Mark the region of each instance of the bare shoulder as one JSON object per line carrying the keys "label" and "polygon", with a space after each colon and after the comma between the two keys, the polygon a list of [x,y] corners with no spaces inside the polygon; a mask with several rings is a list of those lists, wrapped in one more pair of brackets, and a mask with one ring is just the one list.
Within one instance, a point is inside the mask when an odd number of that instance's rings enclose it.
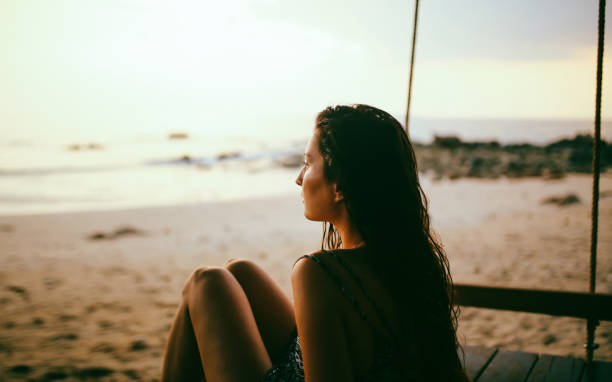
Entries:
{"label": "bare shoulder", "polygon": [[317,263],[318,258],[303,257],[295,263],[292,273],[292,282],[296,323],[302,349],[304,369],[307,380],[324,381],[353,380],[350,352],[345,330],[343,310],[338,308],[338,295],[339,291],[323,267]]}
{"label": "bare shoulder", "polygon": [[292,282],[307,283],[311,282],[324,276],[322,267],[316,262],[321,260],[317,259],[321,254],[318,252],[316,252],[311,254],[300,257],[296,262],[293,267],[291,275]]}
{"label": "bare shoulder", "polygon": [[307,256],[300,258],[294,265],[291,276],[292,285],[294,293],[294,298],[302,298],[308,295],[308,300],[312,302],[317,302],[323,304],[332,302],[334,298],[337,298],[335,289],[337,289],[332,280],[325,270],[318,262],[323,261],[321,258],[324,254],[321,252],[315,252]]}
{"label": "bare shoulder", "polygon": [[[392,296],[381,277],[376,273],[369,259],[366,251],[349,251],[336,250],[336,255],[329,251],[325,252],[321,251],[315,252],[317,262],[306,257],[299,260],[294,269],[292,279],[295,297],[299,292],[295,288],[300,285],[305,293],[311,293],[316,294],[310,299],[321,299],[321,303],[326,303],[337,311],[346,313],[343,317],[351,319],[355,322],[362,322],[361,318],[346,295],[350,296],[369,317],[373,317],[377,325],[382,329],[383,322],[379,322],[380,313],[375,310],[381,310],[386,321],[398,332],[400,327],[399,313]],[[341,262],[337,257],[342,257]],[[363,293],[365,289],[367,296]],[[372,302],[375,302],[376,308]]]}

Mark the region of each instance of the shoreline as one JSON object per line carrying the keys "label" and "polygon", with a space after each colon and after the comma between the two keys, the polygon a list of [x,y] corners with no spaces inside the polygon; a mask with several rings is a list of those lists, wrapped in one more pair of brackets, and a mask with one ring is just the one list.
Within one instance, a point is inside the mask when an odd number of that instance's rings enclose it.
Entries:
{"label": "shoreline", "polygon": [[[87,153],[67,153],[71,166],[46,172],[35,168],[15,171],[0,168],[0,179],[4,187],[4,195],[0,195],[0,214],[5,216],[92,210],[117,210],[222,200],[240,200],[261,196],[297,193],[294,181],[302,164],[303,148],[296,145],[282,149],[262,149],[256,153],[237,150],[216,154],[214,163],[193,153],[194,142],[189,142],[191,149],[174,147],[174,153],[158,154],[166,160],[146,161],[137,166],[122,166],[107,168],[106,160],[117,154],[112,152],[96,152],[98,164],[78,168],[78,159],[86,158]],[[503,145],[496,141],[463,141],[455,136],[437,136],[431,144],[414,143],[421,178],[441,181],[464,179],[538,179],[555,180],[579,174],[587,174],[591,172],[593,142],[589,135],[578,135],[573,138],[563,139],[544,145],[523,144]],[[602,140],[601,163],[601,174],[612,171],[612,144]]]}
{"label": "shoreline", "polygon": [[95,209],[44,211],[27,213],[7,214],[0,213],[0,219],[25,218],[33,218],[49,216],[101,214],[126,213],[143,213],[147,211],[151,212],[155,210],[163,211],[167,210],[193,208],[199,208],[211,205],[227,205],[237,203],[262,202],[268,202],[279,199],[294,199],[299,202],[299,192],[296,188],[295,196],[288,193],[284,194],[261,196],[252,196],[238,197],[230,199],[211,200],[187,202],[176,204],[158,204],[135,206],[114,207]]}

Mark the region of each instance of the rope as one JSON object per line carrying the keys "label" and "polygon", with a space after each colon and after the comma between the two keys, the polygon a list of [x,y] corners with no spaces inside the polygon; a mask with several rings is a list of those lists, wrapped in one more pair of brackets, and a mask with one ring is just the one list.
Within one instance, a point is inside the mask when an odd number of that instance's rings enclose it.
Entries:
{"label": "rope", "polygon": [[413,74],[414,61],[417,30],[418,16],[419,0],[415,0],[415,4],[414,19],[413,28],[412,43],[411,54],[410,69],[408,91],[408,96],[406,113],[405,120],[405,127],[406,133],[409,137],[408,131],[410,110],[412,90]]}
{"label": "rope", "polygon": [[[598,220],[599,185],[600,171],[601,100],[602,90],[603,64],[604,35],[605,28],[605,0],[599,0],[597,65],[596,80],[595,119],[593,147],[593,160],[592,164],[593,174],[592,205],[591,218],[592,216],[591,243],[590,264],[589,287],[589,293],[595,293],[596,279],[596,263]],[[405,129],[408,136],[413,76],[414,61],[418,19],[419,0],[415,0],[415,6],[409,79],[408,96],[405,120]],[[595,327],[600,323],[595,319],[587,319],[587,344],[585,345],[587,356],[587,364],[590,368],[593,358],[593,351],[597,348],[597,344],[594,344],[594,337]]]}
{"label": "rope", "polygon": [[[604,36],[605,18],[605,0],[599,0],[598,37],[597,63],[596,84],[595,115],[595,129],[593,145],[593,180],[592,203],[592,210],[591,214],[592,218],[591,243],[590,266],[589,293],[595,293],[596,275],[596,261],[598,218],[599,185],[600,165],[600,141],[601,119],[601,107],[603,64]],[[595,328],[598,324],[597,320],[593,319],[587,319],[587,342],[586,346],[587,358],[587,363],[590,367],[593,359],[593,351],[597,347],[594,343],[594,336]]]}

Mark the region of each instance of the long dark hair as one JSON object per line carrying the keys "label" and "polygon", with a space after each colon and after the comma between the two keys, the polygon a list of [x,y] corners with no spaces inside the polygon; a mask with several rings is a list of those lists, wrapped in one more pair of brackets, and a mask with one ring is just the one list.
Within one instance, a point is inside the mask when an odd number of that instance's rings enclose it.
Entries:
{"label": "long dark hair", "polygon": [[[398,339],[404,344],[408,358],[421,368],[421,374],[431,381],[455,381],[466,380],[458,354],[461,349],[456,336],[458,309],[453,302],[453,286],[448,262],[442,247],[430,226],[426,197],[419,183],[417,163],[413,147],[401,124],[390,114],[372,106],[358,105],[329,107],[318,114],[315,128],[319,133],[319,150],[324,160],[324,176],[328,181],[336,183],[343,194],[346,208],[352,222],[361,234],[366,245],[370,264],[387,288],[397,307],[403,327]],[[333,224],[323,222],[322,249],[339,249],[342,244]]]}

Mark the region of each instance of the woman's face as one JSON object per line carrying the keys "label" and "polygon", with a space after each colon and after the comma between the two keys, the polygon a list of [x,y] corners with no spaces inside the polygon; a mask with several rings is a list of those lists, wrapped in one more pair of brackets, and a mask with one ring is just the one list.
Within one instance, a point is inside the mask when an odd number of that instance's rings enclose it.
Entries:
{"label": "woman's face", "polygon": [[302,192],[304,207],[304,215],[307,219],[315,221],[332,221],[335,212],[338,207],[336,202],[334,202],[335,192],[335,184],[327,181],[324,176],[324,160],[318,149],[319,139],[319,132],[317,128],[307,143],[303,166],[296,180],[296,184],[302,187]]}

